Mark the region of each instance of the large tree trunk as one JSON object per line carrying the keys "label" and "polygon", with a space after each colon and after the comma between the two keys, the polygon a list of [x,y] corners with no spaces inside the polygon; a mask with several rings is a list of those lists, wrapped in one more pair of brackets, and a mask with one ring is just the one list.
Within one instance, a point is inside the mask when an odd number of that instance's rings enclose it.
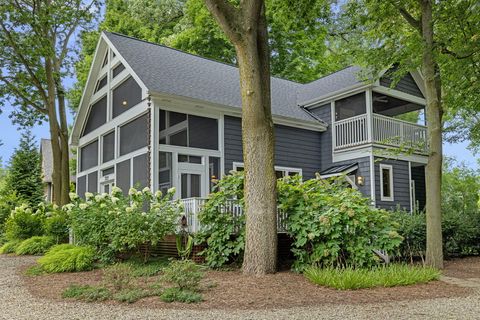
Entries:
{"label": "large tree trunk", "polygon": [[207,6],[235,47],[239,66],[242,103],[242,131],[243,153],[245,169],[245,187],[244,194],[246,218],[246,237],[243,272],[247,274],[258,275],[276,272],[277,240],[276,211],[276,178],[274,168],[274,128],[271,113],[270,78],[268,39],[266,23],[264,2],[259,0],[241,1],[239,9],[222,0],[205,0]]}
{"label": "large tree trunk", "polygon": [[434,39],[432,9],[432,4],[430,0],[420,0],[422,11],[422,34],[424,45],[422,59],[422,70],[424,79],[426,94],[426,116],[428,124],[429,157],[426,169],[426,209],[427,231],[426,258],[426,264],[436,268],[443,268],[442,230],[441,197],[442,157],[442,116],[440,72],[434,57]]}

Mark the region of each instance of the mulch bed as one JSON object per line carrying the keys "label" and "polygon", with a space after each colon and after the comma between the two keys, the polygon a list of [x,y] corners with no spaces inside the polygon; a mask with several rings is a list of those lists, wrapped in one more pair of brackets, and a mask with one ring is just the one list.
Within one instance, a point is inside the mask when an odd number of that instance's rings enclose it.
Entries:
{"label": "mulch bed", "polygon": [[[301,275],[286,271],[262,277],[246,277],[239,271],[210,271],[206,273],[205,284],[216,284],[203,292],[204,302],[195,304],[167,303],[162,302],[158,297],[148,297],[134,303],[135,307],[190,309],[204,310],[213,309],[269,309],[314,306],[329,304],[353,304],[376,303],[425,299],[466,296],[472,293],[471,289],[436,281],[425,284],[403,287],[365,289],[353,291],[340,291],[314,285],[309,282]],[[71,283],[95,285],[101,283],[102,275],[101,269],[88,272],[44,275],[36,276],[23,276],[25,285],[35,297],[57,300],[62,300],[61,294]],[[480,257],[447,261],[445,267],[444,274],[451,277],[480,278]],[[23,275],[25,268],[22,268],[18,271]],[[119,304],[116,302],[105,302],[111,304]]]}

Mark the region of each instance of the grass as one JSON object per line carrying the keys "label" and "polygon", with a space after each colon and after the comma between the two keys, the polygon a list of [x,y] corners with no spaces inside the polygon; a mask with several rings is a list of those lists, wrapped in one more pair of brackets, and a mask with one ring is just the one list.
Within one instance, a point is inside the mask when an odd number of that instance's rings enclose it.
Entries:
{"label": "grass", "polygon": [[422,283],[426,283],[438,279],[440,275],[439,271],[433,268],[417,266],[410,266],[402,264],[392,264],[387,266],[370,269],[359,269],[347,268],[343,269],[311,267],[305,270],[304,274],[306,278],[315,284],[330,287],[341,290],[353,290],[366,288],[404,286]]}
{"label": "grass", "polygon": [[131,267],[132,271],[132,277],[150,277],[158,275],[163,269],[169,265],[169,260],[165,257],[159,257],[161,258],[154,259],[144,262],[138,259],[131,259],[127,261],[122,263]]}
{"label": "grass", "polygon": [[160,296],[161,301],[168,302],[168,303],[172,302],[195,303],[203,301],[202,295],[200,293],[189,290],[183,290],[179,288],[173,287],[171,288],[166,288]]}
{"label": "grass", "polygon": [[23,240],[12,240],[7,242],[0,247],[0,254],[5,254],[14,253],[15,251],[22,241]]}
{"label": "grass", "polygon": [[54,238],[49,236],[35,236],[21,242],[15,250],[16,255],[39,255],[43,254],[51,248],[55,243]]}
{"label": "grass", "polygon": [[30,267],[25,271],[25,275],[30,276],[36,276],[44,274],[45,272],[41,266],[39,265],[34,265]]}

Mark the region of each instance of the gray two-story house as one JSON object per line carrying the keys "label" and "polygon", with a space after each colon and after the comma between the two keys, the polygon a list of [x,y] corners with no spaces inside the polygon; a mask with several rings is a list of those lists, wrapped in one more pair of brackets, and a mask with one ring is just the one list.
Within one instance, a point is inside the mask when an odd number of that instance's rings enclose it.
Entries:
{"label": "gray two-story house", "polygon": [[[241,118],[241,103],[238,68],[163,46],[112,33],[104,32],[100,37],[71,136],[71,144],[78,147],[77,191],[81,196],[86,192],[109,192],[114,184],[126,192],[131,186],[148,187],[155,191],[176,187],[176,197],[183,199],[206,197],[212,188],[212,180],[242,167]],[[277,177],[299,174],[305,179],[314,178],[317,172],[323,179],[343,174],[352,186],[357,188],[377,206],[386,208],[401,207],[409,211],[425,205],[425,165],[427,161],[426,126],[397,119],[398,115],[425,108],[425,101],[421,78],[417,72],[412,72],[399,81],[395,88],[390,88],[391,80],[385,75],[374,81],[361,81],[358,76],[359,68],[349,67],[309,83],[302,84],[274,77],[271,78],[272,108],[276,139],[275,154]]]}

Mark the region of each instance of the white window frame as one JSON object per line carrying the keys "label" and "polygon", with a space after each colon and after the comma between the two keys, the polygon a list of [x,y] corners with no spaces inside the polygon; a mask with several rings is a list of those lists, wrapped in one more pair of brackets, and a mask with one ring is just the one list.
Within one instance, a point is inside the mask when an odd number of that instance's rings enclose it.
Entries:
{"label": "white window frame", "polygon": [[[276,166],[274,167],[275,171],[281,171],[284,173],[284,177],[287,176],[289,176],[290,173],[297,173],[301,176],[303,176],[303,172],[301,168],[297,168],[280,166]],[[242,162],[233,162],[233,170],[236,171],[237,171],[238,168],[244,168],[244,163]]]}
{"label": "white window frame", "polygon": [[[379,165],[380,173],[379,171],[380,179],[380,191],[381,201],[387,201],[391,202],[394,201],[394,193],[393,172],[393,166],[391,165],[385,164],[381,164]],[[384,183],[383,178],[383,170],[388,170],[389,172],[389,177],[390,197],[385,196],[383,187]]]}

